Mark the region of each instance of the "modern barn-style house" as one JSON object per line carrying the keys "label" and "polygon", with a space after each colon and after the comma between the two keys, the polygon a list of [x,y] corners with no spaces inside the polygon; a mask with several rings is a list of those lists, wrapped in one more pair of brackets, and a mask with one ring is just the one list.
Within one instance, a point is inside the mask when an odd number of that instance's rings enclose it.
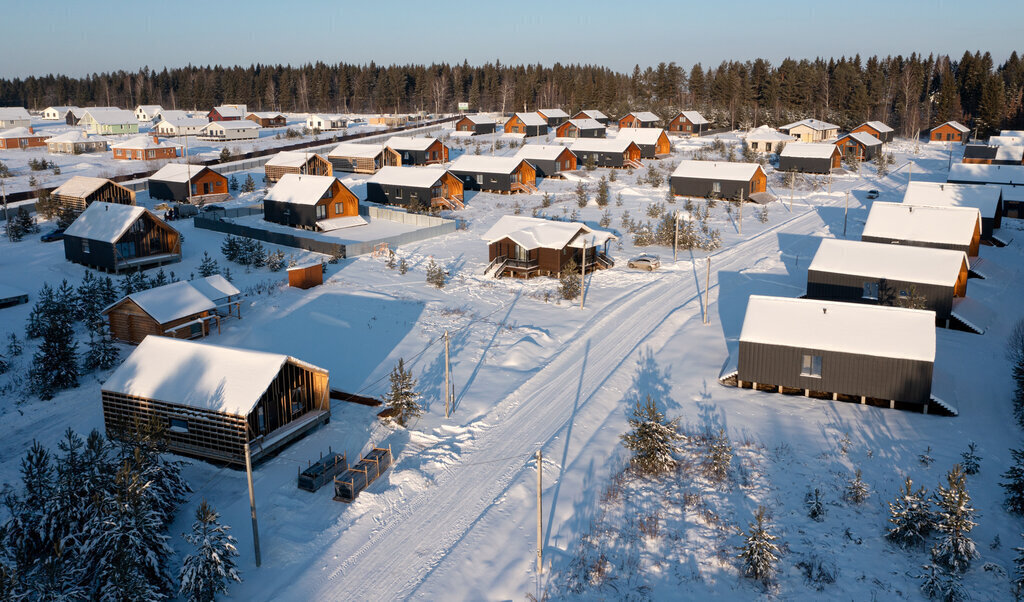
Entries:
{"label": "modern barn-style house", "polygon": [[778,127],[781,132],[794,136],[800,141],[805,142],[819,142],[836,138],[838,136],[839,126],[834,124],[815,119],[805,119]]}
{"label": "modern barn-style house", "polygon": [[480,115],[465,115],[455,123],[455,132],[468,133],[471,135],[478,135],[494,133],[496,129],[496,123],[493,118]]}
{"label": "modern barn-style house", "polygon": [[332,149],[327,156],[332,168],[337,171],[372,174],[384,167],[391,166],[401,166],[401,156],[395,151],[382,144],[366,144],[351,142],[343,142]]}
{"label": "modern barn-style house", "polygon": [[659,127],[660,117],[653,113],[648,111],[642,111],[638,112],[632,112],[622,117],[618,121],[619,128],[655,128]]}
{"label": "modern barn-style house", "polygon": [[571,117],[566,112],[561,109],[541,109],[535,112],[547,121],[549,128],[555,128]]}
{"label": "modern barn-style house", "polygon": [[438,139],[427,136],[414,137],[400,136],[393,136],[385,142],[385,146],[397,152],[401,157],[401,165],[429,165],[448,162],[449,148]]}
{"label": "modern barn-style house", "polygon": [[592,119],[606,126],[611,121],[609,117],[601,111],[594,109],[584,109],[572,116],[572,119]]}
{"label": "modern barn-style house", "polygon": [[920,206],[909,204],[874,201],[862,232],[862,241],[957,250],[966,253],[970,258],[977,257],[981,236],[981,214],[977,208]]}
{"label": "modern barn-style house", "polygon": [[331,230],[335,228],[331,220],[358,216],[358,197],[336,178],[332,176],[300,175],[290,173],[284,175],[267,193],[263,203],[265,220],[283,225],[311,230]]}
{"label": "modern barn-style house", "polygon": [[842,152],[834,143],[795,143],[786,144],[779,156],[779,170],[797,172],[826,174],[841,166]]}
{"label": "modern barn-style house", "polygon": [[228,195],[228,178],[206,166],[173,163],[166,165],[150,177],[147,182],[149,194],[152,199],[171,201],[186,201],[191,197],[193,201],[209,195]]}
{"label": "modern barn-style house", "polygon": [[380,204],[401,205],[418,205],[448,209],[464,209],[464,185],[461,179],[444,168],[437,167],[421,168],[388,166],[382,168],[366,182],[367,201]]}
{"label": "modern barn-style house", "polygon": [[938,183],[934,182],[913,181],[908,184],[903,200],[903,204],[942,207],[963,207],[979,209],[981,216],[982,238],[991,239],[995,230],[1001,227],[1003,213],[1002,188],[995,185]]}
{"label": "modern barn-style house", "polygon": [[51,198],[62,207],[77,212],[81,212],[94,202],[106,202],[125,205],[135,205],[135,192],[113,181],[103,178],[84,176],[73,176],[51,192]]}
{"label": "modern barn-style house", "polygon": [[894,130],[886,124],[878,121],[868,121],[852,129],[851,133],[863,132],[871,135],[878,139],[884,143],[892,142],[894,135]]}
{"label": "modern barn-style house", "polygon": [[265,177],[268,183],[278,182],[285,174],[329,176],[333,175],[333,166],[330,161],[315,153],[300,151],[283,151],[278,153],[264,164]]}
{"label": "modern barn-style house", "polygon": [[577,169],[577,159],[575,155],[567,146],[556,145],[526,144],[521,146],[514,157],[528,161],[536,170],[537,177],[554,177],[565,171],[573,171]]}
{"label": "modern barn-style house", "polygon": [[463,154],[450,165],[450,172],[462,180],[466,189],[504,193],[529,193],[536,192],[536,170],[528,161],[514,157],[500,157]]}
{"label": "modern barn-style house", "polygon": [[177,231],[144,207],[103,202],[94,202],[66,229],[63,240],[66,260],[113,273],[143,269],[181,261],[181,236]]}
{"label": "modern barn-style house", "polygon": [[179,281],[130,294],[102,310],[101,314],[107,318],[111,336],[117,340],[138,345],[149,335],[188,339],[195,339],[210,335],[215,328],[219,333],[222,318],[234,315],[240,317],[240,304],[241,292],[220,274],[192,281]]}
{"label": "modern barn-style house", "polygon": [[638,145],[628,138],[612,138],[610,139],[579,139],[568,148],[576,155],[578,165],[585,165],[592,164],[597,167],[624,168],[642,168],[641,151]]}
{"label": "modern barn-style house", "polygon": [[957,142],[963,144],[967,143],[970,138],[970,129],[966,126],[956,121],[949,121],[935,127],[930,130],[929,137],[929,142]]}
{"label": "modern barn-style house", "polygon": [[671,142],[663,129],[655,128],[620,128],[615,137],[619,139],[627,139],[636,143],[641,152],[641,158],[652,159],[670,154],[672,149]]}
{"label": "modern barn-style house", "polygon": [[1011,145],[995,145],[979,143],[968,143],[964,148],[962,163],[969,164],[1000,165],[1024,165],[1024,145],[1019,146]]}
{"label": "modern barn-style house", "polygon": [[853,132],[842,136],[837,140],[836,145],[840,150],[844,158],[848,160],[854,158],[859,161],[869,161],[873,159],[881,152],[882,145],[882,141],[870,134],[862,132]]}
{"label": "modern barn-style house", "polygon": [[506,275],[523,278],[538,276],[559,276],[571,262],[579,268],[585,264],[587,271],[612,267],[614,263],[607,255],[608,244],[617,237],[608,232],[593,229],[580,222],[563,222],[523,216],[505,215],[480,238],[487,242],[490,265],[487,272],[494,268],[494,277]]}
{"label": "modern barn-style house", "polygon": [[710,122],[697,111],[682,111],[670,120],[667,128],[668,132],[685,136],[701,136],[710,128]]}
{"label": "modern barn-style house", "polygon": [[670,185],[674,195],[694,197],[753,200],[757,202],[766,191],[767,177],[762,167],[756,163],[741,163],[689,160],[683,160],[670,177]]}
{"label": "modern barn-style house", "polygon": [[104,419],[108,435],[114,436],[140,422],[160,419],[166,428],[168,450],[174,453],[238,467],[245,467],[245,445],[249,445],[251,460],[257,462],[330,419],[329,371],[285,355],[233,348],[159,336],[148,336],[103,384],[101,391]]}
{"label": "modern barn-style house", "polygon": [[606,127],[596,120],[590,119],[570,119],[561,123],[556,129],[556,136],[560,138],[602,138],[606,137]]}
{"label": "modern barn-style house", "polygon": [[547,120],[536,113],[516,113],[506,121],[504,125],[504,134],[523,135],[527,137],[540,136],[545,136],[548,132],[548,124]]}

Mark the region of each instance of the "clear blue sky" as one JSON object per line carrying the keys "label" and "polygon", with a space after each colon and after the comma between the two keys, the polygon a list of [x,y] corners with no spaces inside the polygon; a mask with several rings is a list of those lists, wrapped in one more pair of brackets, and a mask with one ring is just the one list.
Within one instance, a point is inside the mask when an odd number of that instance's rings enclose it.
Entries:
{"label": "clear blue sky", "polygon": [[594,63],[625,71],[670,60],[688,68],[693,64],[716,65],[723,60],[764,57],[776,64],[785,57],[941,53],[959,57],[965,49],[990,51],[998,64],[1018,45],[1024,47],[1024,0],[857,0],[847,1],[735,0],[621,2],[558,0],[473,1],[341,0],[156,1],[151,2],[56,0],[40,3],[29,0],[0,0],[5,35],[0,36],[0,77],[22,77],[34,74],[61,73],[75,76],[124,68],[217,64],[335,62],[420,63],[469,61],[473,65],[497,59],[505,63]]}

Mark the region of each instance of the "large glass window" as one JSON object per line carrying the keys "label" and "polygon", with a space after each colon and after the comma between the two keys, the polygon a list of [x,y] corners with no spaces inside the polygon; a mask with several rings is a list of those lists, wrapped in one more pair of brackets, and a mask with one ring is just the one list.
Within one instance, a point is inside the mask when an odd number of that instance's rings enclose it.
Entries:
{"label": "large glass window", "polygon": [[863,289],[862,298],[866,299],[877,300],[879,296],[879,282],[864,282]]}
{"label": "large glass window", "polygon": [[802,361],[801,376],[821,378],[822,373],[822,357],[817,355],[807,354],[803,354]]}

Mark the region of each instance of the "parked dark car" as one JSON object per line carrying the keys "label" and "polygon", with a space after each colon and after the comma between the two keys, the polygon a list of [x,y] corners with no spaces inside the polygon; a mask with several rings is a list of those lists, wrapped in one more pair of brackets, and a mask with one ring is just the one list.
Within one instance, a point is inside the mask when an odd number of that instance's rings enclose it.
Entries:
{"label": "parked dark car", "polygon": [[64,237],[65,228],[57,228],[52,231],[45,234],[41,236],[41,242],[53,242],[62,240]]}
{"label": "parked dark car", "polygon": [[207,205],[209,206],[204,206],[202,209],[203,212],[220,211],[225,211],[224,207],[215,205]]}

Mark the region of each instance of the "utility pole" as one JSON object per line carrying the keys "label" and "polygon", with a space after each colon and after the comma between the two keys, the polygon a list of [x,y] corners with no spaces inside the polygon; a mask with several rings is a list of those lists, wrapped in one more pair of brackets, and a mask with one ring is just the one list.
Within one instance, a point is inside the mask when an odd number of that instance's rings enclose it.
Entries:
{"label": "utility pole", "polygon": [[678,222],[679,214],[678,210],[675,210],[674,215],[674,230],[673,253],[673,261],[676,262],[677,260],[678,236]]}
{"label": "utility pole", "polygon": [[542,452],[539,448],[536,453],[537,469],[537,573],[539,577],[543,571],[542,558],[543,554],[542,533],[542,462]]}
{"label": "utility pole", "polygon": [[849,191],[846,192],[844,211],[844,225],[843,234],[844,238],[846,237],[847,229],[848,213]]}
{"label": "utility pole", "polygon": [[793,205],[793,198],[795,187],[795,179],[796,177],[795,172],[791,172],[791,189],[790,206],[790,210],[792,213]]}
{"label": "utility pole", "polygon": [[450,348],[449,343],[450,337],[447,328],[444,335],[445,343],[445,372],[444,376],[445,380],[445,417],[450,418],[450,403],[454,401],[452,394],[452,390],[450,380]]}
{"label": "utility pole", "polygon": [[5,188],[5,178],[0,178],[0,197],[2,197],[4,211],[5,227],[9,239],[10,236],[10,220],[8,212],[8,206]]}
{"label": "utility pole", "polygon": [[193,206],[192,189],[191,176],[190,161],[188,155],[188,137],[187,133],[184,137],[184,148],[187,177],[187,183],[186,181],[188,204]]}
{"label": "utility pole", "polygon": [[707,324],[710,322],[708,314],[709,308],[710,281],[711,265],[711,257],[708,255],[707,262],[706,283],[704,301],[705,301],[704,318],[704,323]]}
{"label": "utility pole", "polygon": [[261,564],[261,559],[257,518],[254,491],[252,472],[250,447],[247,441],[244,447],[249,498],[254,542],[255,562],[258,568]]}
{"label": "utility pole", "polygon": [[738,214],[738,234],[742,236],[742,213],[744,198],[743,190],[741,188],[740,192],[740,196],[738,208],[739,213]]}
{"label": "utility pole", "polygon": [[908,186],[909,188],[909,184],[912,180],[912,173],[913,163],[912,161],[908,161]]}

